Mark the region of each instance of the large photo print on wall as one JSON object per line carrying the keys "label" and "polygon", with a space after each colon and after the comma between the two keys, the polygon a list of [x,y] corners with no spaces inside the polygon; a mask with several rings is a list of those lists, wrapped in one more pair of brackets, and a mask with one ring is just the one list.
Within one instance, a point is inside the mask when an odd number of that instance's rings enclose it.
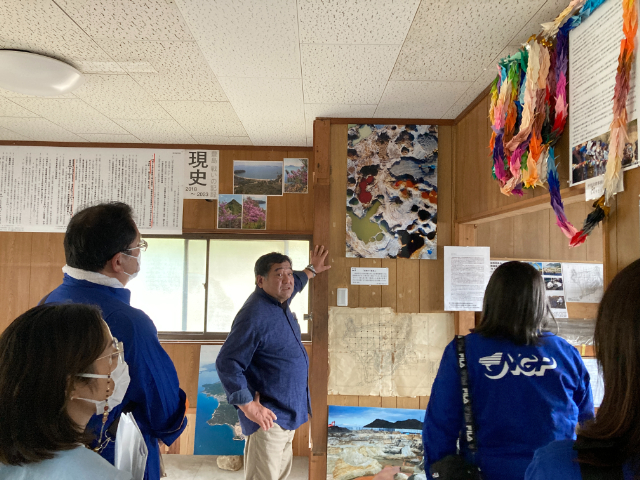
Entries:
{"label": "large photo print on wall", "polygon": [[346,231],[346,257],[436,259],[438,127],[434,125],[386,125],[352,124],[348,128]]}
{"label": "large photo print on wall", "polygon": [[233,194],[256,195],[264,195],[279,196],[283,195],[283,161],[256,161],[234,160],[233,165],[234,178],[233,183]]}

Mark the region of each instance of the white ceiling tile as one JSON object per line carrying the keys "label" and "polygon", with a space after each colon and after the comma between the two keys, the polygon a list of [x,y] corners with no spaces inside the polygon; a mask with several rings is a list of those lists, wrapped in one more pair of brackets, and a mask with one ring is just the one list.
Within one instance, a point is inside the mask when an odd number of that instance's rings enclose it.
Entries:
{"label": "white ceiling tile", "polygon": [[166,0],[55,0],[58,4],[87,34],[94,38],[131,39],[136,40],[191,40],[192,38],[182,19],[179,11],[174,3]]}
{"label": "white ceiling tile", "polygon": [[84,142],[84,139],[43,118],[29,118],[7,117],[0,117],[0,127],[7,129],[36,141],[63,142]]}
{"label": "white ceiling tile", "polygon": [[98,143],[141,143],[141,141],[136,137],[130,134],[78,134],[89,142]]}
{"label": "white ceiling tile", "polygon": [[239,137],[241,136],[225,136],[207,135],[202,136],[192,136],[199,144],[214,145],[252,145],[251,139],[247,136]]}
{"label": "white ceiling tile", "polygon": [[377,118],[433,118],[437,119],[443,116],[447,111],[468,88],[472,84],[468,82],[439,82],[417,81],[393,81],[388,83],[383,96],[374,115]]}
{"label": "white ceiling tile", "polygon": [[257,122],[253,123],[244,123],[245,128],[253,144],[257,146],[277,145],[282,146],[307,146],[307,139],[304,127],[304,123],[297,122],[293,123],[287,122]]}
{"label": "white ceiling tile", "polygon": [[85,133],[122,134],[127,134],[121,127],[81,100],[76,98],[72,99],[23,98],[15,98],[15,102],[29,110],[65,129],[76,134]]}
{"label": "white ceiling tile", "polygon": [[83,73],[88,74],[96,73],[117,74],[126,74],[125,70],[116,62],[110,61],[95,61],[83,60],[74,62],[74,66]]}
{"label": "white ceiling tile", "polygon": [[400,45],[315,45],[308,44],[301,45],[302,53],[304,98],[305,103],[377,104],[381,97],[392,70],[400,49]]}
{"label": "white ceiling tile", "polygon": [[191,135],[247,136],[247,134],[233,108],[229,102],[176,101],[163,101],[159,102],[172,117],[176,121]]}
{"label": "white ceiling tile", "polygon": [[329,2],[322,0],[298,0],[298,19],[300,31],[300,43],[331,44],[402,44],[414,18],[421,0],[336,0]]}
{"label": "white ceiling tile", "polygon": [[7,141],[13,140],[16,141],[27,141],[31,140],[30,138],[16,133],[7,129],[3,128],[0,127],[0,140]]}
{"label": "white ceiling tile", "polygon": [[127,72],[132,73],[158,73],[156,69],[148,62],[144,61],[126,61],[124,62],[120,62],[120,66]]}
{"label": "white ceiling tile", "polygon": [[86,75],[86,82],[75,91],[75,95],[111,119],[169,119],[170,115],[163,109],[128,75]]}
{"label": "white ceiling tile", "polygon": [[393,71],[392,80],[475,81],[485,66],[507,45],[544,3],[544,0],[476,0],[472,2],[465,0],[432,0],[421,4]]}
{"label": "white ceiling tile", "polygon": [[300,78],[300,62],[296,0],[176,0],[186,22],[214,73],[219,77],[255,77]]}
{"label": "white ceiling tile", "polygon": [[241,121],[264,122],[277,121],[304,122],[302,79],[255,78],[242,78],[220,77],[219,80],[231,103]]}
{"label": "white ceiling tile", "polygon": [[509,43],[513,45],[520,45],[526,42],[529,38],[532,35],[540,33],[542,30],[541,24],[552,21],[566,8],[568,4],[567,0],[547,0],[545,4],[536,12],[526,25]]}
{"label": "white ceiling tile", "polygon": [[138,120],[127,119],[118,121],[125,130],[145,143],[161,143],[184,144],[196,144],[195,140],[173,119],[165,120],[152,120],[144,119]]}
{"label": "white ceiling tile", "polygon": [[225,102],[227,98],[221,86],[213,75],[191,75],[185,71],[185,73],[175,74],[131,73],[130,75],[150,96],[156,100],[196,100],[218,102]]}
{"label": "white ceiling tile", "polygon": [[[38,97],[34,95],[29,95],[11,91],[0,88],[0,96],[8,98],[41,98],[43,97]],[[78,98],[72,93],[65,93],[67,94],[58,95],[46,98]]]}
{"label": "white ceiling tile", "polygon": [[109,56],[75,23],[51,0],[33,0],[15,1],[3,1],[0,5],[0,49],[18,49],[55,57],[72,63],[76,60],[110,61]]}
{"label": "white ceiling tile", "polygon": [[0,97],[0,117],[38,117],[38,115],[24,108],[13,101],[3,97]]}
{"label": "white ceiling tile", "polygon": [[372,118],[375,112],[377,105],[357,105],[335,104],[305,104],[304,107],[305,112],[306,132],[308,138],[312,139],[313,135],[313,123],[315,119],[320,117],[339,118]]}

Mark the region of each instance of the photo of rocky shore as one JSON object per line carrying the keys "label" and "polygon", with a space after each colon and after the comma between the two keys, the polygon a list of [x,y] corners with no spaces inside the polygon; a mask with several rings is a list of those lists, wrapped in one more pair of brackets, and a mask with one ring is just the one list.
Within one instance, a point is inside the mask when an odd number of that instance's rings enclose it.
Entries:
{"label": "photo of rocky shore", "polygon": [[424,415],[424,410],[393,409],[361,407],[329,406],[329,416],[327,462],[327,480],[351,480],[356,479],[369,480],[386,466],[400,466],[400,473],[395,475],[397,480],[427,480],[423,468],[422,419]]}

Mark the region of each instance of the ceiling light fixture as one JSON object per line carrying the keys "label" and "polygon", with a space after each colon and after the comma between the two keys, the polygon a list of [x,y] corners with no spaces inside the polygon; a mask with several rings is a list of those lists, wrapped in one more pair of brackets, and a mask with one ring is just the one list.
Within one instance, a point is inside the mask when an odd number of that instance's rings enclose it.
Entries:
{"label": "ceiling light fixture", "polygon": [[70,65],[59,60],[46,56],[28,52],[12,50],[0,50],[0,87],[18,93],[45,97],[61,95],[73,91],[84,83],[84,78],[83,74]]}

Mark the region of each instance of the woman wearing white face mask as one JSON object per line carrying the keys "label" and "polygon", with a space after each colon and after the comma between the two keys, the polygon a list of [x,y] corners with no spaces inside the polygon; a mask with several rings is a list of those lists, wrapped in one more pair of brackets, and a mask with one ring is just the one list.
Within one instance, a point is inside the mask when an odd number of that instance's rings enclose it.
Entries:
{"label": "woman wearing white face mask", "polygon": [[18,317],[0,336],[0,477],[4,480],[85,480],[130,480],[130,474],[118,470],[97,454],[84,446],[93,440],[84,433],[88,420],[97,413],[105,415],[122,400],[128,385],[128,369],[123,360],[122,346],[112,336],[98,309],[92,306],[77,304],[55,304],[35,307]]}

